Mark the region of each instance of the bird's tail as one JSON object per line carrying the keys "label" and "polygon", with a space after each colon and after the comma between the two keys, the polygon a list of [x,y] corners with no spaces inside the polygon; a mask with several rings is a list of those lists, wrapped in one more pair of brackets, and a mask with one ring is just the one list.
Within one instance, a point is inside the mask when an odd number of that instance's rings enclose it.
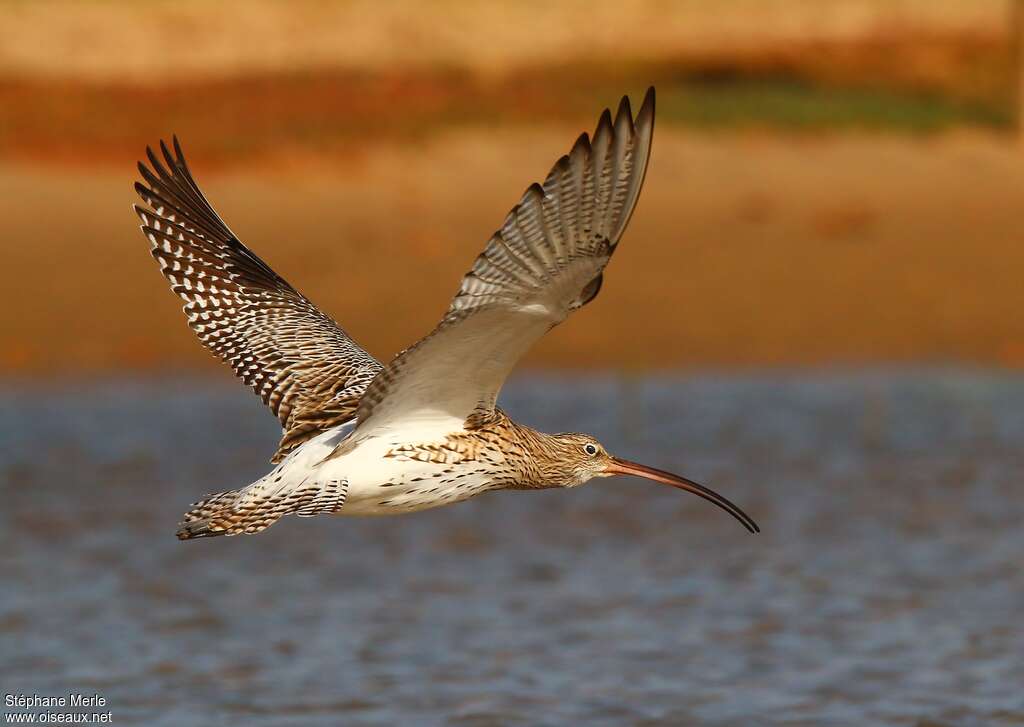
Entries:
{"label": "bird's tail", "polygon": [[[244,513],[234,510],[246,488],[212,494],[191,505],[189,511],[185,513],[176,534],[180,540],[223,535],[232,535],[245,532],[250,525]],[[259,529],[269,526],[269,521]]]}
{"label": "bird's tail", "polygon": [[307,479],[297,485],[281,484],[279,476],[275,482],[267,477],[244,488],[212,494],[193,504],[183,517],[176,535],[181,540],[215,536],[259,533],[285,515],[294,513],[302,518],[325,513],[337,512],[343,506],[347,493],[347,481],[331,480],[325,483]]}

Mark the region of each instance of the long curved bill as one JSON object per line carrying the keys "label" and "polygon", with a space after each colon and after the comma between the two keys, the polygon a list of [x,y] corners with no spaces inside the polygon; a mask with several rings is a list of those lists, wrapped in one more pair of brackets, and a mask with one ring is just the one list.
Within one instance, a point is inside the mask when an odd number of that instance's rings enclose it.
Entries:
{"label": "long curved bill", "polygon": [[674,474],[627,460],[611,457],[611,464],[607,467],[606,472],[612,474],[631,475],[659,482],[690,492],[715,504],[726,511],[743,524],[746,529],[752,533],[760,532],[758,525],[745,513],[737,506],[727,499],[712,490],[692,481]]}

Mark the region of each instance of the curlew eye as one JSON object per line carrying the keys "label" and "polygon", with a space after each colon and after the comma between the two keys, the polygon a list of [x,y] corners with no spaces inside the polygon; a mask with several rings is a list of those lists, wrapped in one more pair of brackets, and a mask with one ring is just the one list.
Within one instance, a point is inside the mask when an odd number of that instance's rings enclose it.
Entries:
{"label": "curlew eye", "polygon": [[598,453],[598,449],[596,445],[592,443],[588,443],[584,445],[583,449],[586,454],[592,456],[596,455]]}

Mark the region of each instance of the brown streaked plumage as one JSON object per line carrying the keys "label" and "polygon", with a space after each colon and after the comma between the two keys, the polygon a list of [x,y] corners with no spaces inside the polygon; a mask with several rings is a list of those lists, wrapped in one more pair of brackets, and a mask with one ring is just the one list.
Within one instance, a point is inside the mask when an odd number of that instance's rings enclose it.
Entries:
{"label": "brown streaked plumage", "polygon": [[142,229],[151,242],[153,255],[175,293],[185,301],[183,309],[190,325],[206,348],[230,365],[237,375],[258,394],[280,420],[284,431],[272,462],[277,462],[312,436],[353,419],[360,397],[382,367],[336,324],[239,241],[213,209],[193,179],[176,138],[173,153],[161,142],[162,162],[150,148],[146,151],[152,170],[140,161],[138,168],[146,183],[136,182],[135,189],[149,208],[133,207],[143,222]]}
{"label": "brown streaked plumage", "polygon": [[725,509],[753,533],[759,529],[749,517],[727,499],[683,477],[614,457],[588,434],[546,434],[512,421],[496,404],[500,388],[516,362],[537,339],[599,294],[605,269],[634,210],[646,172],[654,125],[654,91],[650,88],[636,117],[624,97],[614,117],[605,109],[592,138],[585,133],[553,167],[543,183],[531,185],[467,273],[445,316],[433,332],[382,367],[341,329],[241,243],[210,206],[194,181],[175,138],[172,151],[161,142],[162,159],[147,149],[151,169],[139,164],[145,182],[135,186],[148,208],[136,207],[163,273],[184,301],[188,321],[206,347],[226,361],[264,400],[283,424],[283,438],[273,461],[280,462],[268,475],[244,488],[208,495],[186,514],[178,534],[181,539],[260,532],[285,514],[378,515],[414,511],[457,502],[489,490],[576,487],[596,477],[638,476],[689,491]]}

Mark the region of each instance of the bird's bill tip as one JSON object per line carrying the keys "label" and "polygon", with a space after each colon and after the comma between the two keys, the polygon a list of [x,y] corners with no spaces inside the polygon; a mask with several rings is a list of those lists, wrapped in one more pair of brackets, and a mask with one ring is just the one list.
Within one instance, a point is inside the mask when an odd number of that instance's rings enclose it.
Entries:
{"label": "bird's bill tip", "polygon": [[623,475],[640,477],[678,488],[696,495],[715,504],[733,516],[751,533],[759,533],[760,529],[754,520],[747,515],[744,511],[726,498],[710,489],[693,481],[671,473],[624,459],[612,457],[606,469],[606,473],[612,475]]}

